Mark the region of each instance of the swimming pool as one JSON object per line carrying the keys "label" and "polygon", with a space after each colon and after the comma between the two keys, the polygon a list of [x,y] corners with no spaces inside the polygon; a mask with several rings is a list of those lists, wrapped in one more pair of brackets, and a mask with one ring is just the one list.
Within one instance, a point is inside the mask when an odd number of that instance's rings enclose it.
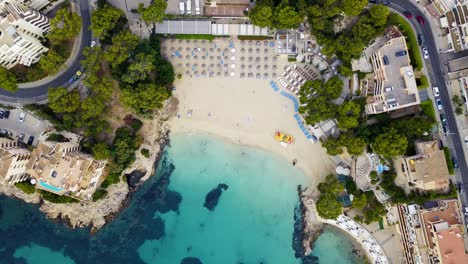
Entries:
{"label": "swimming pool", "polygon": [[382,171],[388,171],[389,169],[389,167],[385,165],[381,164],[380,163],[377,167],[377,172],[380,174],[384,172]]}
{"label": "swimming pool", "polygon": [[41,187],[48,189],[55,192],[59,192],[63,190],[63,187],[58,187],[48,184],[48,183],[41,180],[39,180],[39,185],[40,183]]}

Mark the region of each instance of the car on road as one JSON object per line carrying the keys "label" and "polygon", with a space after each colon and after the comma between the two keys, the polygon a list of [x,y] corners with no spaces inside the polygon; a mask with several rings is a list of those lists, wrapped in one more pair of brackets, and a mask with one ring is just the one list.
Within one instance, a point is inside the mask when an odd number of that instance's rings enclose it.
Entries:
{"label": "car on road", "polygon": [[447,119],[445,114],[443,113],[441,113],[440,116],[440,120],[442,124],[442,126],[446,126],[447,124]]}
{"label": "car on road", "polygon": [[27,143],[28,145],[32,145],[34,140],[34,136],[30,136]]}
{"label": "car on road", "polygon": [[418,22],[422,25],[426,24],[425,23],[425,22],[422,16],[417,16],[416,18]]}
{"label": "car on road", "polygon": [[440,94],[438,87],[434,87],[432,88],[434,96],[434,97],[438,97]]}
{"label": "car on road", "polygon": [[442,110],[443,108],[443,107],[442,103],[440,99],[437,99],[436,102],[437,108],[438,110]]}
{"label": "car on road", "polygon": [[410,19],[414,16],[408,11],[406,11],[402,14],[404,14],[404,16],[408,18],[409,19]]}
{"label": "car on road", "polygon": [[423,46],[425,42],[424,40],[424,36],[422,34],[418,34],[417,38],[418,40],[418,44],[421,46]]}
{"label": "car on road", "polygon": [[452,161],[453,165],[455,169],[458,169],[459,167],[458,160],[454,157],[453,156]]}
{"label": "car on road", "polygon": [[423,53],[424,59],[428,59],[429,58],[429,54],[427,49],[425,48],[422,49]]}
{"label": "car on road", "polygon": [[19,116],[19,122],[24,122],[25,118],[25,113],[23,112],[21,112]]}

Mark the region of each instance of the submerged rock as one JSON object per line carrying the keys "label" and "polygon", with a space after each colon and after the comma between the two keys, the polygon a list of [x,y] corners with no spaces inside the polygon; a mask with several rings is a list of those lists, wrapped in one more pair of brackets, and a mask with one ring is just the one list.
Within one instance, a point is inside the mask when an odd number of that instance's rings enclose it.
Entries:
{"label": "submerged rock", "polygon": [[187,257],[181,260],[180,264],[203,264],[198,258],[192,257]]}
{"label": "submerged rock", "polygon": [[223,190],[227,190],[228,189],[228,185],[221,183],[223,184],[220,184],[214,189],[209,192],[208,193],[205,198],[204,208],[205,206],[208,210],[213,211],[217,205]]}

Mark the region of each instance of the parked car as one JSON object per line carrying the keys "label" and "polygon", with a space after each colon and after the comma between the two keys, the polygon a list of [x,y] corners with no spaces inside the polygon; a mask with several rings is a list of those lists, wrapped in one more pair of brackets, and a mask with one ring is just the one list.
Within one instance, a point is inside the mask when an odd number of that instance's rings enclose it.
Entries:
{"label": "parked car", "polygon": [[24,133],[20,133],[18,137],[18,140],[22,141],[24,138],[25,134]]}
{"label": "parked car", "polygon": [[389,60],[387,56],[385,54],[383,57],[383,61],[384,65],[389,65]]}
{"label": "parked car", "polygon": [[458,169],[459,167],[458,160],[454,157],[453,156],[452,161],[453,165],[455,169]]}
{"label": "parked car", "polygon": [[468,136],[466,136],[464,140],[468,148]]}
{"label": "parked car", "polygon": [[25,113],[23,112],[21,112],[19,116],[19,122],[24,122],[25,118]]}
{"label": "parked car", "polygon": [[414,16],[408,11],[406,11],[403,13],[405,16],[406,17],[409,19],[410,19]]}
{"label": "parked car", "polygon": [[440,119],[443,126],[446,126],[447,124],[447,119],[445,114],[443,113],[440,114]]}
{"label": "parked car", "polygon": [[444,124],[442,127],[443,129],[443,133],[446,134],[447,134],[448,130],[447,132],[447,128]]}
{"label": "parked car", "polygon": [[30,136],[27,143],[28,145],[32,145],[34,140],[34,136]]}
{"label": "parked car", "polygon": [[425,23],[425,22],[422,16],[417,16],[416,18],[418,22],[422,25],[426,24]]}
{"label": "parked car", "polygon": [[440,94],[438,87],[434,87],[432,88],[433,90],[434,97],[438,97]]}
{"label": "parked car", "polygon": [[4,112],[2,111],[0,111],[0,119],[3,119],[4,117]]}
{"label": "parked car", "polygon": [[95,43],[97,42],[93,40],[92,42],[91,40],[90,46],[91,48],[95,47],[97,43]]}
{"label": "parked car", "polygon": [[7,119],[9,118],[10,112],[9,110],[5,110],[4,113],[4,118]]}
{"label": "parked car", "polygon": [[398,57],[404,56],[408,53],[407,52],[406,50],[401,50],[403,51],[399,51],[395,53],[395,56]]}
{"label": "parked car", "polygon": [[443,107],[442,103],[440,99],[437,99],[436,102],[437,108],[438,110],[442,110],[443,108]]}
{"label": "parked car", "polygon": [[428,59],[429,58],[429,54],[427,49],[425,48],[422,49],[423,53],[424,59]]}

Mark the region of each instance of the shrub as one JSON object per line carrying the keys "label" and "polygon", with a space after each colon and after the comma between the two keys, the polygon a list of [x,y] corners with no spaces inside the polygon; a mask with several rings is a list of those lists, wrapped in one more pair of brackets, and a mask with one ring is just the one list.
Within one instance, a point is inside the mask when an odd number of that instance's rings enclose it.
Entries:
{"label": "shrub", "polygon": [[173,36],[177,39],[189,39],[206,40],[213,40],[214,38],[214,36],[209,34],[177,34]]}
{"label": "shrub", "polygon": [[141,148],[141,153],[144,157],[149,158],[150,154],[149,150],[145,148],[143,148],[142,150]]}
{"label": "shrub", "polygon": [[373,181],[374,180],[378,179],[378,175],[376,171],[371,171],[370,173],[370,177]]}
{"label": "shrub", "polygon": [[421,109],[424,115],[431,118],[434,123],[436,119],[437,120],[435,115],[435,111],[432,100],[424,100],[426,101],[422,101],[420,104]]}
{"label": "shrub", "polygon": [[238,36],[236,37],[240,40],[266,40],[273,39],[273,37],[269,36]]}
{"label": "shrub", "polygon": [[79,201],[71,197],[63,195],[59,195],[46,191],[42,190],[38,190],[38,191],[43,199],[52,203],[57,203],[61,204],[66,203],[75,203]]}
{"label": "shrub", "polygon": [[101,184],[100,188],[107,189],[110,185],[115,184],[120,182],[120,178],[121,172],[117,173],[110,173]]}
{"label": "shrub", "polygon": [[454,173],[454,167],[450,152],[448,148],[449,147],[444,147],[443,149],[445,156],[446,161],[448,169],[450,175],[453,175]]}
{"label": "shrub", "polygon": [[15,183],[14,185],[25,193],[28,194],[30,194],[35,193],[36,189],[35,187],[27,182],[17,182],[19,183]]}
{"label": "shrub", "polygon": [[418,90],[419,89],[425,89],[429,87],[429,83],[427,77],[424,75],[423,74],[420,78],[416,78],[416,82]]}
{"label": "shrub", "polygon": [[100,189],[101,190],[97,190],[93,195],[92,198],[93,202],[95,202],[106,197],[108,193],[106,190]]}
{"label": "shrub", "polygon": [[47,137],[46,141],[64,142],[69,142],[69,139],[67,138],[61,134],[52,133]]}

